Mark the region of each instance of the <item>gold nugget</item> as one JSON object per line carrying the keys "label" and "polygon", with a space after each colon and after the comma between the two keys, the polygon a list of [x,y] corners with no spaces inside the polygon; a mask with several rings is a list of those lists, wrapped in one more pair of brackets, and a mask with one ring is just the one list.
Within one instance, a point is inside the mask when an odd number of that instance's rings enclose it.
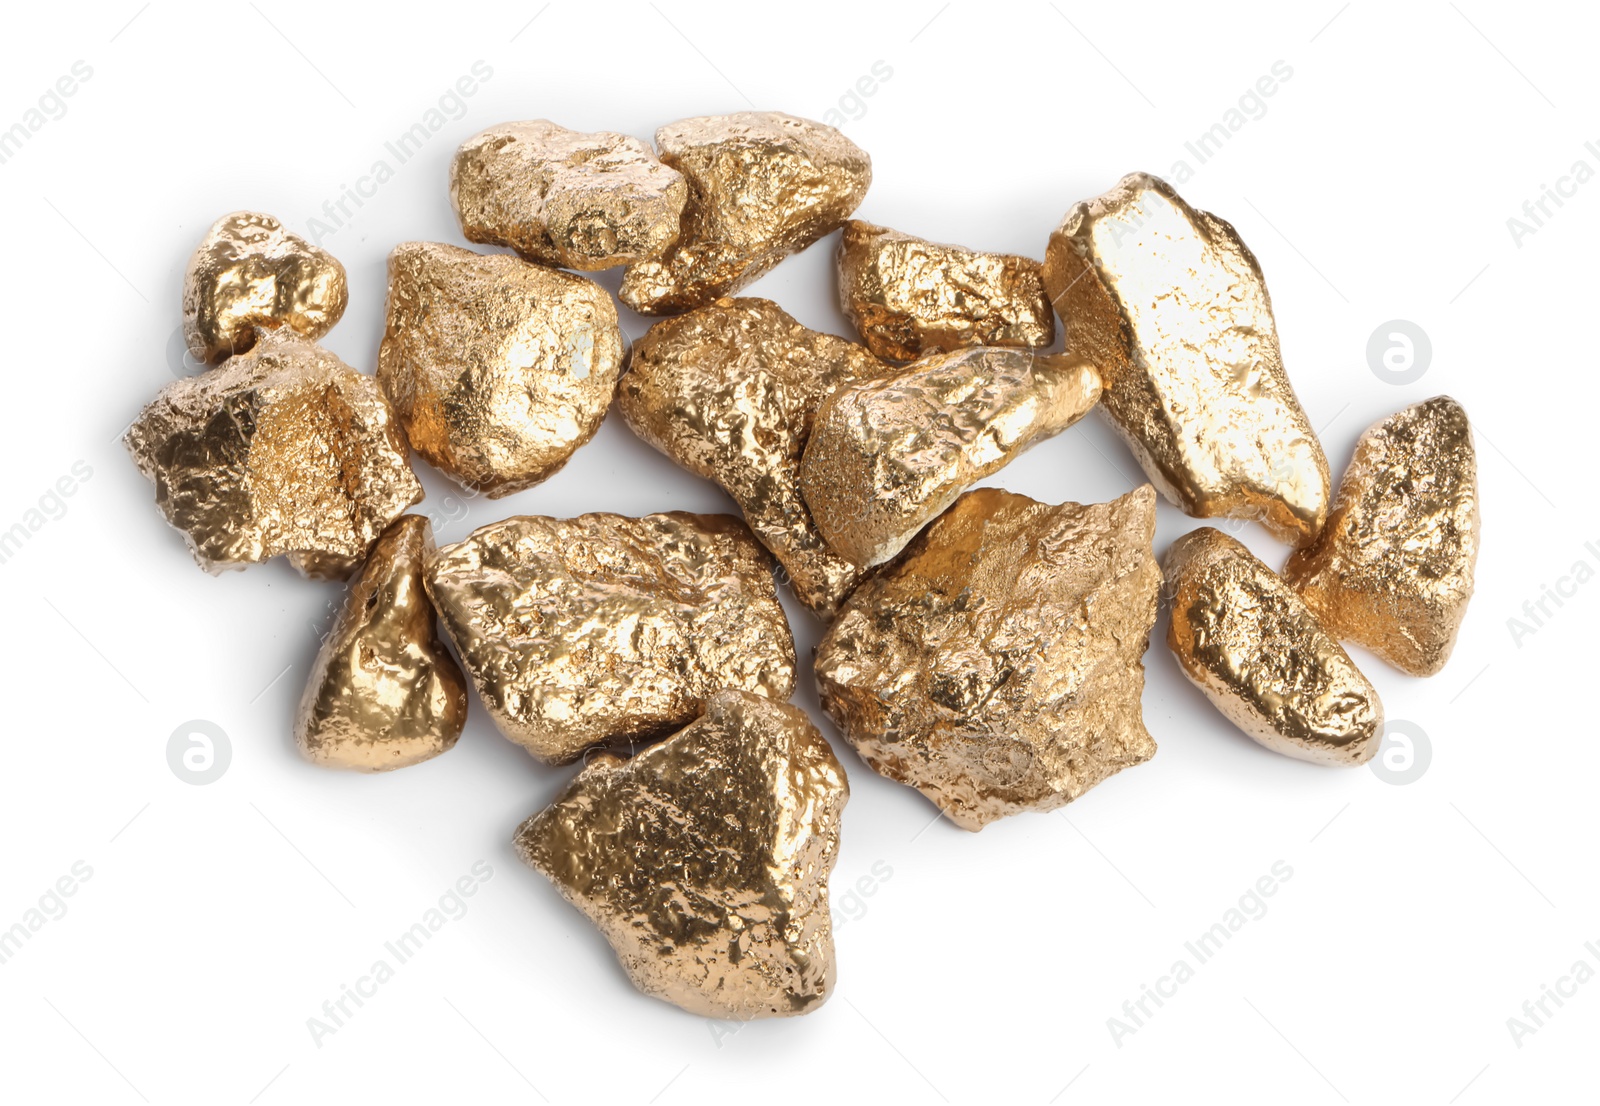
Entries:
{"label": "gold nugget", "polygon": [[295,722],[297,747],[310,761],[327,766],[376,772],[417,764],[451,749],[460,735],[468,712],[465,678],[436,635],[434,613],[423,584],[424,562],[434,551],[428,520],[418,515],[405,515],[392,524],[376,542],[331,632],[317,655]]}
{"label": "gold nugget", "polygon": [[582,270],[599,270],[657,257],[676,240],[689,187],[680,173],[660,163],[648,144],[632,137],[609,132],[587,133],[573,132],[546,120],[500,124],[475,135],[460,147],[450,167],[450,196],[464,234],[469,241],[508,246],[531,261]]}
{"label": "gold nugget", "polygon": [[823,708],[871,768],[923,792],[955,823],[971,831],[1015,812],[1055,810],[1114,774],[1151,758],[1156,748],[1142,721],[1143,657],[1156,615],[1160,573],[1151,551],[1155,522],[1155,492],[1146,485],[1108,504],[1050,506],[1003,490],[983,488],[965,494],[888,566],[857,588],[816,650],[816,674]]}
{"label": "gold nugget", "polygon": [[656,141],[663,162],[686,176],[690,190],[678,242],[659,259],[637,263],[626,270],[619,295],[623,302],[643,315],[676,314],[737,291],[795,252],[837,229],[861,203],[871,179],[870,160],[865,152],[831,126],[775,112],[746,112],[686,119],[657,130]]}
{"label": "gold nugget", "polygon": [[618,397],[620,412],[639,436],[691,472],[716,482],[737,501],[754,533],[786,569],[797,596],[822,618],[829,618],[863,573],[826,546],[800,494],[800,460],[818,405],[840,388],[895,372],[856,343],[805,328],[770,300],[724,299],[656,324],[634,345]]}
{"label": "gold nugget", "polygon": [[331,353],[284,330],[267,330],[249,351],[208,372],[169,384],[129,428],[124,441],[138,468],[155,484],[157,504],[171,524],[184,533],[195,560],[209,572],[241,567],[287,553],[298,567],[325,573],[329,564],[352,566],[396,517],[422,498],[423,490],[409,466],[404,436],[376,380],[353,369]]}
{"label": "gold nugget", "polygon": [[1173,542],[1163,561],[1172,606],[1168,642],[1185,674],[1230,721],[1266,748],[1300,759],[1341,766],[1364,764],[1376,754],[1383,731],[1383,710],[1376,691],[1291,588],[1234,539],[1211,527],[1200,528]]}
{"label": "gold nugget", "polygon": [[604,752],[592,758],[555,803],[520,826],[514,842],[520,856],[596,924],[639,990],[705,1017],[742,1020],[809,1013],[832,995],[836,971],[827,882],[837,856],[839,821],[848,796],[847,780],[830,747],[802,710],[745,692],[724,689],[709,697],[704,717],[626,762]]}
{"label": "gold nugget", "polygon": [[854,219],[845,224],[836,256],[840,305],[872,352],[883,358],[911,361],[928,353],[977,346],[1043,348],[1054,341],[1054,317],[1043,287],[1040,262],[1020,256],[978,252],[929,241]]}
{"label": "gold nugget", "polygon": [[429,593],[490,713],[505,735],[548,763],[567,763],[591,746],[653,740],[696,718],[713,691],[728,686],[787,701],[793,690],[795,656],[792,636],[776,595],[771,559],[742,522],[730,516],[673,512],[636,518],[596,513],[565,520],[528,515],[481,527],[462,542],[441,549],[426,577]]}
{"label": "gold nugget", "polygon": [[1259,265],[1231,224],[1186,204],[1168,184],[1147,174],[1134,173],[1100,198],[1075,205],[1048,241],[1044,281],[1065,329],[1065,347],[1097,364],[1105,378],[1104,408],[1151,480],[1170,501],[1192,516],[1257,518],[1279,539],[1298,546],[1312,539],[1323,526],[1329,502],[1329,473],[1323,450],[1285,374],[1268,293]]}
{"label": "gold nugget", "polygon": [[211,364],[252,347],[257,329],[285,328],[312,342],[324,336],[342,317],[348,298],[346,273],[340,262],[325,251],[288,232],[271,215],[236,211],[214,223],[189,262],[183,287],[183,324],[187,346],[195,359]]}
{"label": "gold nugget", "polygon": [[1341,639],[1358,642],[1404,672],[1421,677],[1441,671],[1452,650],[1473,591],[1480,528],[1474,446],[1466,413],[1454,399],[1441,395],[1401,411],[1367,429],[1359,441],[1321,536],[1314,544],[1292,555],[1284,576],[1329,632]]}
{"label": "gold nugget", "polygon": [[1101,396],[1100,378],[1094,366],[1076,357],[1040,355],[1004,349],[981,348],[925,357],[899,375],[838,390],[820,407],[801,465],[801,488],[820,532],[830,547],[858,566],[872,566],[891,559],[926,524],[953,503],[965,488],[1003,467],[1031,445],[1070,426],[1090,410]]}
{"label": "gold nugget", "polygon": [[398,245],[390,255],[386,334],[380,347],[378,376],[401,418],[414,450],[467,487],[497,498],[531,487],[553,475],[597,431],[614,394],[624,348],[615,309],[607,293],[589,280],[501,254],[483,255],[448,245],[415,242]]}

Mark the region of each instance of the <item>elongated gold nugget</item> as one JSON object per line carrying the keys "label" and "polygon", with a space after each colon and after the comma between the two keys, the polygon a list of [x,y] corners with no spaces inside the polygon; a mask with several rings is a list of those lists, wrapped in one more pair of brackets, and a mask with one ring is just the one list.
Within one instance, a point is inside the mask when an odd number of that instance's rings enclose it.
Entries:
{"label": "elongated gold nugget", "polygon": [[468,704],[465,678],[436,635],[433,609],[423,586],[424,564],[434,547],[427,519],[410,513],[396,520],[375,543],[350,591],[344,607],[315,660],[295,723],[296,743],[304,756],[321,765],[375,772],[410,766],[441,754],[454,746],[465,723]]}
{"label": "elongated gold nugget", "polygon": [[1333,765],[1360,765],[1375,756],[1382,737],[1383,713],[1377,692],[1292,589],[1236,540],[1211,527],[1202,527],[1173,542],[1163,561],[1172,606],[1168,642],[1185,674],[1230,721],[1265,747],[1292,757]]}
{"label": "elongated gold nugget", "polygon": [[1093,366],[1079,358],[990,348],[981,348],[927,356],[896,376],[837,390],[820,408],[801,463],[801,488],[823,539],[844,558],[862,567],[884,563],[901,550],[923,526],[946,509],[966,487],[1002,468],[1031,445],[1072,425],[1092,408],[1101,395],[1100,377]]}
{"label": "elongated gold nugget", "polygon": [[1147,174],[1134,173],[1100,198],[1073,206],[1048,242],[1044,282],[1064,326],[1065,348],[1095,363],[1105,378],[1104,408],[1151,480],[1170,501],[1192,516],[1255,518],[1289,545],[1303,545],[1319,532],[1327,515],[1330,481],[1325,455],[1283,368],[1267,287],[1256,259],[1229,223],[1186,204],[1168,184]]}
{"label": "elongated gold nugget", "polygon": [[826,741],[800,709],[743,691],[722,690],[709,697],[702,718],[626,762],[606,753],[592,757],[555,803],[520,826],[514,843],[520,855],[598,926],[637,988],[701,1016],[736,1020],[804,1014],[831,996],[836,973],[827,882],[837,856],[839,819],[849,794],[845,775]]}
{"label": "elongated gold nugget", "polygon": [[1146,485],[1110,503],[1051,505],[989,487],[968,492],[917,537],[899,558],[859,585],[816,650],[815,666],[822,706],[869,766],[924,793],[955,823],[972,831],[1008,814],[1059,808],[1119,771],[1150,759],[1156,748],[1142,721],[1143,657],[1156,615],[1160,573],[1151,551],[1155,522],[1155,491]]}
{"label": "elongated gold nugget", "polygon": [[797,597],[827,619],[863,573],[825,544],[800,493],[800,461],[817,406],[837,389],[896,372],[856,343],[805,328],[770,300],[744,298],[719,300],[681,316],[659,321],[634,346],[617,396],[621,413],[638,435],[690,471],[719,484],[737,501],[754,533],[787,570]]}
{"label": "elongated gold nugget", "polygon": [[441,549],[428,571],[427,588],[468,672],[502,733],[548,763],[569,762],[591,746],[654,740],[696,718],[713,692],[727,686],[786,701],[793,691],[795,656],[792,636],[776,595],[771,559],[738,518],[675,512],[635,518],[596,513],[565,520],[532,515],[484,525],[462,542]]}

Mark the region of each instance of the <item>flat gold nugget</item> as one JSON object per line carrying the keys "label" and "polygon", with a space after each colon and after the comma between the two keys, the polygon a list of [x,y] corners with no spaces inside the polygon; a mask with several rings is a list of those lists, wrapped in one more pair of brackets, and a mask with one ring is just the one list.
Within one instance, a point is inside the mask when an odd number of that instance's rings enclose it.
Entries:
{"label": "flat gold nugget", "polygon": [[678,242],[657,260],[639,262],[626,270],[619,295],[624,303],[644,315],[674,314],[697,307],[743,288],[788,256],[838,228],[857,209],[871,181],[869,156],[834,127],[773,111],[688,118],[659,129],[655,135],[662,162],[685,175],[690,191]]}
{"label": "flat gold nugget", "polygon": [[1186,675],[1228,719],[1263,746],[1285,755],[1331,765],[1362,765],[1376,754],[1383,734],[1383,710],[1376,691],[1291,588],[1234,539],[1213,528],[1204,526],[1173,542],[1163,561],[1172,607],[1168,643]]}
{"label": "flat gold nugget", "polygon": [[821,617],[830,619],[863,572],[827,547],[800,492],[800,460],[818,405],[836,389],[897,372],[856,343],[805,328],[768,299],[723,299],[656,324],[634,344],[618,398],[619,409],[635,433],[683,467],[722,486],[739,505],[755,535],[783,565],[798,597]]}
{"label": "flat gold nugget", "polygon": [[904,548],[923,526],[946,509],[968,486],[999,470],[1031,445],[1072,425],[1095,405],[1102,391],[1096,368],[1079,358],[990,348],[981,348],[927,356],[896,376],[839,389],[819,409],[801,464],[801,488],[823,539],[844,558],[862,567],[884,563]]}
{"label": "flat gold nugget", "polygon": [[252,212],[235,212],[220,219],[211,227],[188,264],[183,289],[183,328],[189,352],[198,360],[211,364],[249,349],[254,344],[256,329],[284,328],[311,342],[325,335],[342,317],[348,298],[346,271],[335,257],[286,230],[273,216]]}
{"label": "flat gold nugget", "polygon": [[1474,445],[1466,413],[1454,399],[1441,395],[1401,411],[1370,427],[1362,436],[1340,486],[1326,526],[1316,543],[1293,554],[1285,569],[1285,577],[1331,635],[1363,645],[1400,670],[1416,676],[1431,676],[1443,668],[1452,650],[1473,591],[1480,530]]}
{"label": "flat gold nugget", "polygon": [[436,635],[433,609],[423,586],[424,562],[434,549],[428,520],[418,515],[403,515],[376,542],[312,668],[295,723],[296,742],[304,757],[321,765],[375,772],[399,768],[425,761],[454,747],[465,723],[468,703],[465,678]]}
{"label": "flat gold nugget", "polygon": [[610,295],[587,279],[500,254],[482,255],[448,245],[415,242],[398,245],[390,255],[386,332],[380,350],[378,376],[398,412],[414,450],[465,486],[498,498],[530,487],[552,476],[597,431],[614,396],[624,343]]}
{"label": "flat gold nugget", "polygon": [[794,688],[794,642],[776,595],[771,559],[742,522],[730,516],[674,512],[630,518],[612,514],[590,514],[566,520],[534,516],[517,517],[483,526],[462,542],[441,549],[427,573],[427,588],[469,674],[502,733],[548,763],[569,762],[591,746],[654,740],[696,718],[713,692],[725,686],[787,701]]}
{"label": "flat gold nugget", "polygon": [[722,690],[709,697],[703,718],[625,762],[607,753],[592,757],[555,803],[520,826],[514,844],[523,861],[543,874],[602,931],[636,988],[704,1017],[742,1020],[809,1013],[832,995],[836,971],[827,882],[837,856],[839,821],[848,796],[847,778],[829,746],[802,710],[745,691]]}
{"label": "flat gold nugget", "polygon": [[1146,485],[1108,504],[1050,506],[999,489],[969,491],[922,533],[898,559],[859,586],[817,648],[815,667],[823,708],[871,768],[923,792],[956,824],[973,831],[1011,813],[1056,810],[1120,770],[1149,760],[1156,748],[1142,721],[1143,657],[1156,614],[1161,575],[1150,549],[1155,525],[1155,492]]}
{"label": "flat gold nugget", "polygon": [[912,361],[928,353],[977,346],[1043,348],[1054,341],[1054,316],[1043,286],[1040,262],[1014,255],[985,253],[933,242],[854,219],[845,224],[836,258],[841,307],[876,356]]}
{"label": "flat gold nugget", "polygon": [[1044,282],[1065,329],[1065,348],[1094,362],[1105,378],[1104,408],[1151,480],[1170,501],[1192,516],[1254,518],[1290,545],[1303,545],[1319,532],[1327,515],[1330,481],[1325,455],[1285,373],[1266,286],[1259,265],[1230,223],[1187,205],[1167,183],[1146,174],[1134,173],[1100,198],[1075,205],[1050,238],[1044,268]]}
{"label": "flat gold nugget", "polygon": [[423,490],[409,466],[404,435],[376,380],[349,367],[332,353],[283,330],[267,330],[247,353],[232,357],[217,369],[170,383],[142,412],[125,435],[125,444],[141,472],[155,484],[157,505],[172,525],[183,532],[196,561],[209,572],[242,567],[286,553],[297,566],[324,574],[329,563],[352,567],[393,520],[422,498]]}
{"label": "flat gold nugget", "polygon": [[681,174],[659,162],[648,143],[613,132],[579,133],[544,120],[500,124],[475,135],[460,147],[450,167],[450,196],[465,237],[472,242],[508,246],[533,262],[582,270],[599,270],[657,257],[676,240],[689,187]]}

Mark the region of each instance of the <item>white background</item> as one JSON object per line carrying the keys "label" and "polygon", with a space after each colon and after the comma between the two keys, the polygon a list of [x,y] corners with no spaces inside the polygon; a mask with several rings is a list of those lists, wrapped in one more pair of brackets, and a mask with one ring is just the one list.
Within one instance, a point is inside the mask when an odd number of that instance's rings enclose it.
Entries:
{"label": "white background", "polygon": [[[1597,941],[1594,679],[1600,582],[1586,581],[1519,641],[1507,622],[1582,561],[1600,568],[1595,485],[1594,259],[1600,182],[1587,182],[1518,244],[1506,221],[1582,159],[1598,170],[1593,18],[1569,4],[1237,5],[988,4],[639,6],[390,4],[358,11],[289,0],[194,5],[129,0],[97,8],[13,4],[5,16],[0,127],[16,122],[80,59],[94,74],[0,171],[5,351],[0,530],[20,521],[78,460],[93,474],[0,570],[8,626],[0,929],[20,920],[80,860],[93,874],[0,971],[0,1097],[12,1102],[701,1101],[705,1100],[1438,1102],[1569,1100],[1591,1083],[1600,981],[1585,984],[1518,1046],[1507,1024]],[[1143,703],[1161,752],[1060,814],[1015,816],[974,836],[940,821],[918,793],[875,776],[836,740],[853,787],[837,872],[839,991],[814,1015],[729,1030],[634,993],[599,934],[510,852],[511,831],[565,782],[496,734],[479,705],[449,756],[379,778],[326,772],[297,759],[291,715],[341,589],[300,579],[280,562],[213,579],[195,567],[115,438],[176,369],[169,355],[185,259],[214,217],[243,207],[275,213],[299,233],[480,59],[494,76],[324,244],[350,271],[351,307],[326,344],[369,372],[380,340],[386,252],[406,238],[460,242],[444,187],[452,149],[485,125],[529,117],[641,135],[682,116],[769,107],[820,119],[832,109],[875,163],[861,217],[936,239],[1039,256],[1062,213],[1134,169],[1193,168],[1185,196],[1235,223],[1268,274],[1287,365],[1338,476],[1361,429],[1399,407],[1445,391],[1464,403],[1476,426],[1485,535],[1476,595],[1451,664],[1433,680],[1410,679],[1356,651],[1391,716],[1423,728],[1433,759],[1413,784],[1289,761],[1241,737],[1181,677],[1156,626]],[[729,509],[725,497],[644,447],[615,416],[556,479],[508,500],[458,502],[436,472],[421,472],[443,542],[510,513]],[[993,481],[1048,501],[1109,499],[1132,487],[1137,467],[1096,416],[1021,458]],[[480,860],[494,873],[456,918],[318,1048],[306,1024]],[[1194,979],[1120,1043],[1106,1025],[1279,860],[1294,876]],[[753,285],[810,325],[847,334],[833,299],[828,240]],[[168,736],[195,718],[226,731],[233,760],[214,784],[185,783],[167,765]],[[1423,378],[1399,387],[1368,367],[1367,339],[1391,319],[1412,320],[1432,338]],[[1204,166],[1184,150],[1281,59],[1293,75]],[[1157,551],[1194,523],[1163,504]],[[1240,535],[1276,567],[1286,552],[1249,525]],[[869,96],[847,95],[877,61],[893,71]],[[802,658],[819,626],[789,603]],[[842,897],[876,866],[872,896]]]}

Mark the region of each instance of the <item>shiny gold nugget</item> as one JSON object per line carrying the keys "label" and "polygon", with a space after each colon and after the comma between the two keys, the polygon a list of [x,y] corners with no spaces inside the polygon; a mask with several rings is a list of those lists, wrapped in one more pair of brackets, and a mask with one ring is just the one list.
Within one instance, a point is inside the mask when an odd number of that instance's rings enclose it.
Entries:
{"label": "shiny gold nugget", "polygon": [[883,358],[913,360],[928,353],[977,346],[1043,348],[1054,341],[1054,316],[1044,290],[1039,262],[1021,256],[978,252],[929,241],[854,219],[845,224],[837,254],[840,305],[872,352]]}
{"label": "shiny gold nugget", "polygon": [[1401,670],[1420,677],[1437,673],[1449,658],[1473,590],[1480,529],[1474,445],[1466,413],[1455,400],[1442,395],[1401,411],[1367,429],[1358,444],[1321,536],[1312,546],[1295,552],[1286,566],[1285,577],[1332,635],[1361,644]]}
{"label": "shiny gold nugget", "polygon": [[1095,367],[1076,357],[1040,355],[1004,349],[981,348],[927,356],[897,376],[838,390],[820,407],[801,465],[801,489],[824,540],[841,555],[860,567],[884,563],[902,549],[922,527],[952,504],[965,488],[1000,469],[1031,445],[1072,425],[1094,406],[1102,391]]}
{"label": "shiny gold nugget", "polygon": [[1375,756],[1382,737],[1383,711],[1376,691],[1290,587],[1235,540],[1208,526],[1184,535],[1169,548],[1163,563],[1172,605],[1168,642],[1185,674],[1230,721],[1267,748],[1296,758],[1334,765],[1360,765]]}
{"label": "shiny gold nugget", "polygon": [[434,612],[423,585],[424,562],[434,549],[428,521],[419,515],[405,515],[392,524],[376,542],[313,666],[295,723],[296,742],[303,755],[318,765],[380,772],[418,763],[451,749],[460,735],[468,712],[465,678],[436,635]]}
{"label": "shiny gold nugget", "polygon": [[483,255],[448,245],[415,242],[398,245],[390,255],[387,328],[380,350],[378,374],[417,453],[467,487],[497,498],[528,488],[553,475],[598,430],[615,391],[624,345],[609,294],[589,280],[501,254]]}
{"label": "shiny gold nugget", "polygon": [[582,270],[599,270],[657,257],[676,240],[689,187],[680,173],[660,163],[647,143],[612,132],[584,133],[568,130],[546,120],[500,124],[475,135],[459,148],[450,169],[450,195],[464,235],[469,241],[508,246],[531,261]]}
{"label": "shiny gold nugget", "polygon": [[124,442],[140,470],[155,484],[157,504],[172,525],[183,532],[197,562],[210,572],[241,567],[287,553],[298,566],[356,563],[393,520],[422,498],[423,490],[409,467],[404,436],[376,380],[347,366],[333,354],[284,330],[263,331],[257,344],[214,370],[169,384],[129,428]]}
{"label": "shiny gold nugget", "polygon": [[568,520],[528,516],[492,523],[439,552],[427,575],[427,588],[470,676],[503,734],[546,762],[564,764],[591,746],[653,740],[697,717],[712,692],[724,686],[787,700],[793,691],[795,655],[792,636],[776,596],[771,559],[740,521],[730,516],[670,513],[634,518],[595,513]]}
{"label": "shiny gold nugget", "polygon": [[679,313],[739,290],[783,260],[839,227],[861,203],[872,177],[868,155],[833,127],[773,111],[687,118],[657,130],[656,141],[663,162],[686,176],[690,190],[678,242],[659,259],[637,263],[626,270],[619,295],[626,305],[646,315]]}
{"label": "shiny gold nugget", "polygon": [[755,535],[786,568],[797,596],[822,617],[829,618],[863,573],[829,549],[818,532],[800,492],[800,460],[818,405],[840,388],[895,372],[858,344],[802,326],[770,300],[747,298],[719,300],[681,316],[656,323],[633,347],[617,400],[622,414],[637,435],[687,469],[722,486],[740,506]]}
{"label": "shiny gold nugget", "polygon": [[183,287],[183,325],[187,345],[194,358],[211,364],[252,347],[256,329],[285,328],[302,338],[313,341],[325,335],[342,317],[348,298],[346,271],[336,258],[288,231],[272,216],[251,212],[235,212],[214,223],[189,262]]}
{"label": "shiny gold nugget", "polygon": [[1269,297],[1259,264],[1230,224],[1185,203],[1167,183],[1137,172],[1097,199],[1075,205],[1049,240],[1043,279],[1065,329],[1065,348],[1094,362],[1105,377],[1104,407],[1150,478],[1169,500],[1192,516],[1256,518],[1289,545],[1303,545],[1321,530],[1329,504],[1329,473],[1324,453],[1284,371]]}
{"label": "shiny gold nugget", "polygon": [[1108,504],[1050,506],[1003,490],[984,488],[965,494],[894,561],[858,587],[816,650],[816,672],[823,708],[871,768],[923,791],[953,822],[972,831],[1011,813],[1057,809],[1124,768],[1149,760],[1156,748],[1142,721],[1143,657],[1156,615],[1160,573],[1150,549],[1155,527],[1155,492],[1146,485]]}
{"label": "shiny gold nugget", "polygon": [[840,815],[849,795],[845,775],[828,744],[802,710],[745,692],[722,690],[709,697],[704,717],[626,762],[604,753],[594,756],[553,805],[521,825],[514,842],[519,854],[597,925],[639,990],[705,1017],[740,1020],[807,1013],[825,1001],[834,989],[835,967],[827,882],[837,856]]}

